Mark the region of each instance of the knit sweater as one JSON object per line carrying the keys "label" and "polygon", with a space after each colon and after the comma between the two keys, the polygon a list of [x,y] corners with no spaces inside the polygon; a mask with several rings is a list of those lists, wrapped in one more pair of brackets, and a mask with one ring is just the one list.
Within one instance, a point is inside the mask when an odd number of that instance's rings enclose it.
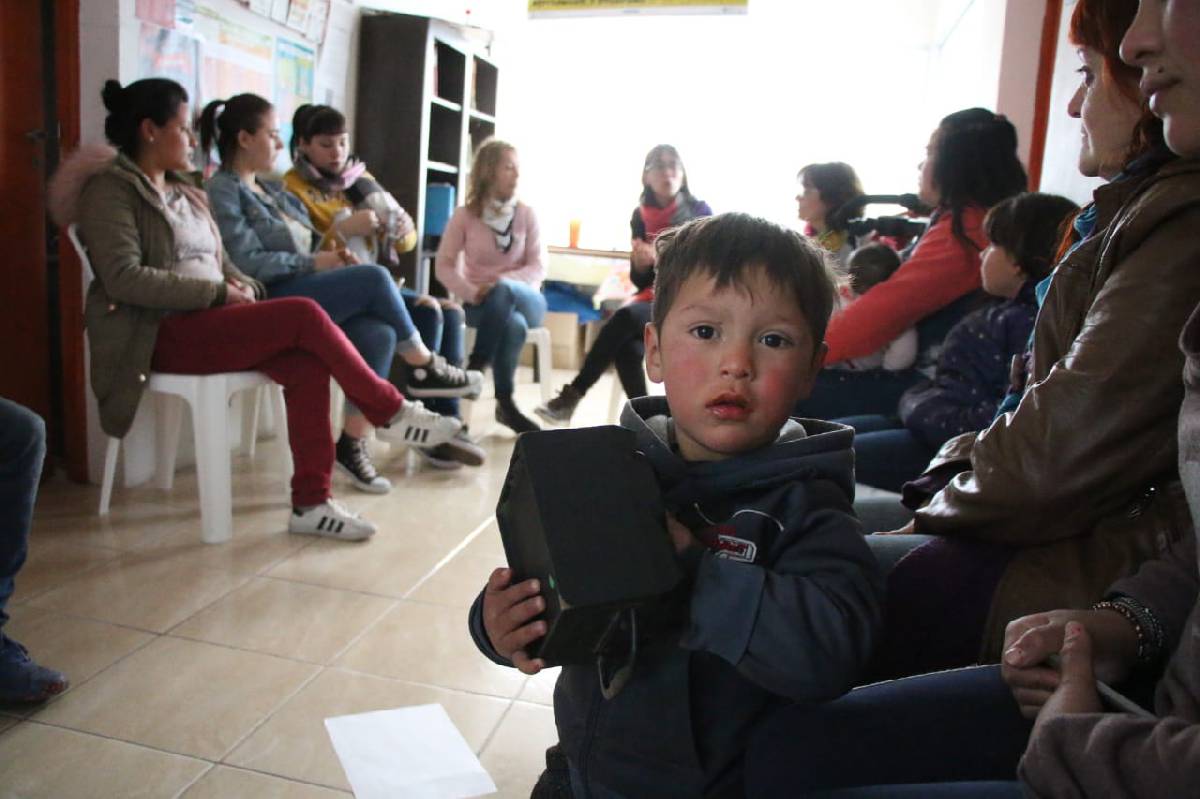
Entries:
{"label": "knit sweater", "polygon": [[980,255],[988,243],[981,226],[987,209],[971,205],[961,213],[964,233],[979,249],[967,247],[952,231],[952,214],[941,214],[921,238],[910,256],[894,274],[830,321],[826,334],[829,350],[826,360],[828,364],[869,355],[881,349],[910,327],[961,298],[981,288]]}
{"label": "knit sweater", "polygon": [[465,207],[457,208],[445,230],[437,252],[435,269],[437,279],[455,295],[469,302],[476,296],[480,287],[504,279],[517,280],[539,289],[545,274],[545,254],[536,217],[531,207],[518,202],[512,222],[512,245],[506,253],[497,246],[494,233],[480,218]]}

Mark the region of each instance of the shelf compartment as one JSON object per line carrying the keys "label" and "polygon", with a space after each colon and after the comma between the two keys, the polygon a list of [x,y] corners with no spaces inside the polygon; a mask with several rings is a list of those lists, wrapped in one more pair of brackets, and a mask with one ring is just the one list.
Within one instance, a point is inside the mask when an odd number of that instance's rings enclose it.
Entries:
{"label": "shelf compartment", "polygon": [[475,54],[472,58],[473,75],[471,108],[493,118],[496,113],[496,106],[498,75],[498,68],[487,59]]}
{"label": "shelf compartment", "polygon": [[466,54],[445,41],[435,39],[434,50],[434,84],[436,97],[461,106],[464,100],[466,69]]}

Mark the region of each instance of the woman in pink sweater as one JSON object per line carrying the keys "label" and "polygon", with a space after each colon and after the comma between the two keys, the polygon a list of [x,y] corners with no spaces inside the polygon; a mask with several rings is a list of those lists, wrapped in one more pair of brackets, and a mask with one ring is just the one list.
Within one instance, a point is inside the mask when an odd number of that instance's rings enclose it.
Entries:
{"label": "woman in pink sweater", "polygon": [[483,142],[475,156],[465,206],[457,208],[446,228],[436,256],[436,275],[439,281],[463,301],[467,324],[478,331],[467,369],[493,368],[496,400],[495,420],[519,433],[540,429],[518,409],[513,400],[514,374],[528,328],[540,326],[548,306],[540,290],[545,271],[544,258],[537,219],[532,209],[515,198],[520,166],[514,146],[494,139]]}

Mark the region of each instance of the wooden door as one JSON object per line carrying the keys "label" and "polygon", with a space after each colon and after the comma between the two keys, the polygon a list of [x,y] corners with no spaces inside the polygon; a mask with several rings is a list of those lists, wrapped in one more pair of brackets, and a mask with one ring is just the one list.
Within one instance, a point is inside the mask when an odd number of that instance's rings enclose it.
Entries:
{"label": "wooden door", "polygon": [[0,191],[4,198],[0,221],[0,285],[3,306],[0,313],[0,395],[27,406],[49,420],[51,416],[51,313],[46,261],[45,172],[46,141],[44,97],[42,3],[25,0],[0,0]]}

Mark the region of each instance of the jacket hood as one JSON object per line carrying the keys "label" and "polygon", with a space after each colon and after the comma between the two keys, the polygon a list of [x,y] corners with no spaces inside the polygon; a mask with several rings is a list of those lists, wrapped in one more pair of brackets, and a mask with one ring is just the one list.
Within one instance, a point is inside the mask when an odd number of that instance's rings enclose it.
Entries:
{"label": "jacket hood", "polygon": [[65,227],[78,221],[78,200],[84,186],[91,177],[103,171],[112,164],[117,157],[118,151],[111,146],[102,144],[83,145],[66,158],[50,180],[48,186],[48,205],[51,216],[58,225]]}
{"label": "jacket hood", "polygon": [[636,434],[639,447],[650,461],[662,485],[664,500],[669,509],[677,509],[711,497],[748,489],[760,490],[795,481],[821,478],[834,481],[851,500],[854,495],[853,429],[842,424],[814,419],[788,419],[773,445],[725,460],[697,463],[686,462],[672,449],[673,424],[665,397],[642,397],[627,402],[620,417],[620,424]]}

